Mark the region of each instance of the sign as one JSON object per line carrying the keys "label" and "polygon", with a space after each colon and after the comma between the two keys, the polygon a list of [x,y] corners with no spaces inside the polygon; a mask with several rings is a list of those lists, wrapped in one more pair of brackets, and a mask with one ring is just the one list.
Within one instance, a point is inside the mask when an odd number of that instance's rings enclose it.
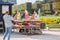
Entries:
{"label": "sign", "polygon": [[3,2],[7,2],[7,0],[2,0]]}
{"label": "sign", "polygon": [[3,15],[6,11],[9,11],[9,6],[7,5],[3,5],[2,7],[2,11]]}
{"label": "sign", "polygon": [[15,0],[3,0],[1,1],[6,2],[16,4],[17,1]]}

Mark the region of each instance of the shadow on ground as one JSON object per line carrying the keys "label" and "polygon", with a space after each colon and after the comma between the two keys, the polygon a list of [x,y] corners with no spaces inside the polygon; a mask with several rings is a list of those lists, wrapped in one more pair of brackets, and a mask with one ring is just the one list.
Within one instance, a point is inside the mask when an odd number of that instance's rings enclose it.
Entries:
{"label": "shadow on ground", "polygon": [[42,35],[24,35],[20,33],[12,33],[12,38],[27,38],[36,39],[41,40],[39,39],[44,40],[60,40],[60,35],[56,35],[43,33]]}
{"label": "shadow on ground", "polygon": [[[25,40],[28,39],[29,40],[30,39],[30,40],[32,39],[35,40],[36,38],[37,40],[60,40],[60,35],[50,34],[49,31],[45,31],[42,35],[25,35],[18,32],[12,32],[11,39],[17,39],[18,38],[19,40],[21,40],[21,37],[22,39],[25,39]],[[0,37],[3,36],[3,33],[0,33]],[[52,31],[52,33],[56,33]],[[47,32],[47,33],[46,33]],[[29,39],[28,39],[29,38]]]}

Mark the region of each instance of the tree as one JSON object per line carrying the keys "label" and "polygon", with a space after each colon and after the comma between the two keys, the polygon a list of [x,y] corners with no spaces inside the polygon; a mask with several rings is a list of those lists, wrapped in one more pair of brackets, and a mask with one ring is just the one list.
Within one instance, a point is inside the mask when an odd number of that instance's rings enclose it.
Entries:
{"label": "tree", "polygon": [[52,0],[55,2],[59,2],[60,0]]}
{"label": "tree", "polygon": [[50,2],[50,0],[44,0],[45,4],[46,3]]}

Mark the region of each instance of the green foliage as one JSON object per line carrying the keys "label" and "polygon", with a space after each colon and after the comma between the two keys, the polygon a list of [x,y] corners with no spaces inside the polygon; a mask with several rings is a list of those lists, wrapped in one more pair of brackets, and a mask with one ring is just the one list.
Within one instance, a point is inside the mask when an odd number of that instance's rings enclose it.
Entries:
{"label": "green foliage", "polygon": [[47,2],[46,4],[42,4],[42,9],[40,10],[45,11],[49,10],[49,4]]}
{"label": "green foliage", "polygon": [[44,0],[45,4],[46,3],[50,2],[50,0]]}
{"label": "green foliage", "polygon": [[53,5],[53,10],[59,12],[60,12],[60,2],[56,2],[52,3]]}

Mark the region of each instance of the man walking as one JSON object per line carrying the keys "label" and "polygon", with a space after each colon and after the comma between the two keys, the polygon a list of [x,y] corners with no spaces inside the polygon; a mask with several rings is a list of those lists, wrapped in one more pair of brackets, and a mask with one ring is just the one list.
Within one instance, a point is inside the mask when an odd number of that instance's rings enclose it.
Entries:
{"label": "man walking", "polygon": [[9,16],[9,12],[7,10],[5,14],[3,17],[5,25],[5,31],[4,35],[3,40],[5,40],[5,39],[8,35],[8,40],[10,40],[11,33],[12,29],[12,22],[13,18],[10,14]]}

